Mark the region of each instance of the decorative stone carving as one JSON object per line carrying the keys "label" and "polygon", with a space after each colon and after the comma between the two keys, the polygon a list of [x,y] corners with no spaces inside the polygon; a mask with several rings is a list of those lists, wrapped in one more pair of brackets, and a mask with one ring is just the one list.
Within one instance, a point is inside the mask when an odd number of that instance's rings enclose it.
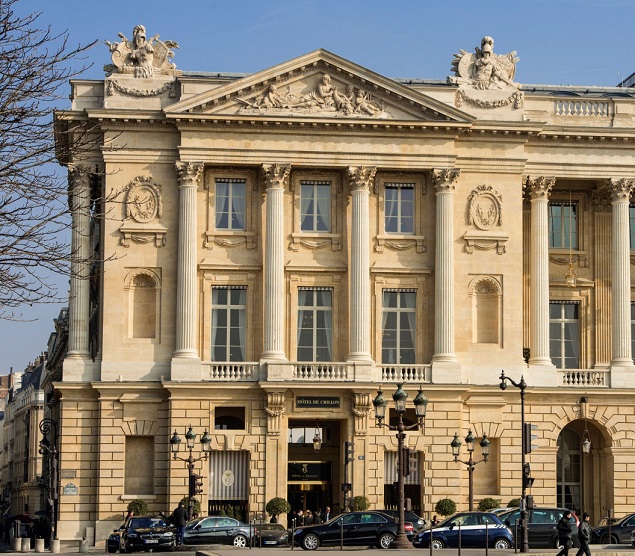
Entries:
{"label": "decorative stone carving", "polygon": [[276,163],[274,164],[263,164],[262,168],[264,175],[266,184],[266,188],[280,188],[284,189],[289,183],[289,177],[291,166],[289,165],[281,165]]}
{"label": "decorative stone carving", "polygon": [[629,201],[632,192],[635,187],[635,180],[624,178],[619,179],[610,179],[611,201]]}
{"label": "decorative stone carving", "polygon": [[463,50],[453,56],[452,66],[455,76],[447,78],[450,83],[459,85],[455,101],[456,105],[461,106],[465,101],[478,107],[487,109],[503,107],[511,104],[515,109],[522,106],[523,96],[519,89],[519,84],[513,81],[518,60],[514,51],[505,55],[498,55],[493,53],[494,41],[492,37],[487,36],[482,39],[480,48],[476,47],[474,53],[469,53]]}
{"label": "decorative stone carving", "polygon": [[280,435],[280,428],[281,420],[285,413],[286,405],[285,394],[282,392],[271,392],[267,394],[267,404],[265,410],[267,417],[268,424],[267,433],[270,436],[276,436]]}
{"label": "decorative stone carving", "polygon": [[137,78],[151,78],[157,75],[178,75],[175,64],[170,61],[174,54],[171,49],[180,46],[174,41],[159,41],[159,34],[146,41],[146,31],[144,25],[138,25],[134,27],[132,40],[128,40],[121,32],[117,34],[122,40],[117,43],[105,42],[111,53],[112,64],[105,65],[104,69],[109,77],[112,73],[131,74]]}
{"label": "decorative stone carving", "polygon": [[455,185],[460,175],[460,169],[443,168],[445,169],[434,169],[432,172],[432,180],[436,191],[449,190],[453,191],[455,189]]}
{"label": "decorative stone carving", "polygon": [[246,99],[236,98],[242,105],[241,112],[250,113],[257,113],[270,112],[281,115],[309,114],[336,117],[385,119],[390,118],[382,101],[374,97],[370,92],[357,88],[350,84],[334,84],[330,74],[324,72],[318,82],[311,86],[308,91],[292,91],[288,85],[286,92],[281,92],[276,84],[269,84],[266,89],[257,95]]}
{"label": "decorative stone carving", "polygon": [[495,191],[492,186],[482,185],[474,189],[468,198],[468,223],[473,225],[482,230],[489,230],[496,226],[502,226],[502,196]]}
{"label": "decorative stone carving", "polygon": [[367,393],[354,393],[352,401],[352,407],[351,411],[355,419],[355,427],[354,431],[356,435],[363,435],[368,433],[368,420],[372,407],[372,396]]}
{"label": "decorative stone carving", "polygon": [[163,213],[161,186],[154,183],[151,177],[138,176],[128,184],[124,190],[124,199],[125,219],[119,231],[122,235],[120,242],[122,246],[129,248],[131,241],[142,244],[154,241],[156,247],[164,246],[166,242],[167,229],[158,223]]}
{"label": "decorative stone carving", "polygon": [[591,195],[591,201],[593,208],[595,212],[612,212],[611,197],[611,189],[607,186],[605,186],[593,191]]}
{"label": "decorative stone carving", "polygon": [[556,177],[546,177],[542,176],[536,177],[528,176],[524,185],[524,190],[528,193],[531,199],[540,199],[540,198],[548,200],[550,194],[552,189],[555,184]]}
{"label": "decorative stone carving", "polygon": [[364,190],[369,191],[374,179],[377,169],[376,167],[368,167],[360,166],[358,167],[347,167],[347,172],[349,183],[351,190]]}
{"label": "decorative stone carving", "polygon": [[203,163],[197,162],[176,162],[176,168],[181,185],[196,185],[197,182],[203,170]]}

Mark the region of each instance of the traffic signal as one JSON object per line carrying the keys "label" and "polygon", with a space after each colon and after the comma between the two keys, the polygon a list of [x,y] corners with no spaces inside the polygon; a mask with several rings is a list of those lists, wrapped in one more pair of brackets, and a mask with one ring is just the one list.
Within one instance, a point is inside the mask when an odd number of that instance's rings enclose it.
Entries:
{"label": "traffic signal", "polygon": [[537,435],[532,435],[532,431],[537,429],[539,426],[529,423],[525,423],[523,433],[523,450],[525,454],[530,454],[533,448],[539,447],[531,442],[537,439]]}
{"label": "traffic signal", "polygon": [[354,461],[354,444],[353,442],[345,441],[344,444],[344,460],[345,464],[348,464]]}
{"label": "traffic signal", "polygon": [[197,474],[192,473],[189,477],[189,497],[192,498],[196,497],[198,495],[203,493],[203,480],[201,476]]}
{"label": "traffic signal", "polygon": [[530,476],[531,472],[529,463],[525,463],[523,466],[523,489],[531,488],[533,484],[534,480],[534,478]]}

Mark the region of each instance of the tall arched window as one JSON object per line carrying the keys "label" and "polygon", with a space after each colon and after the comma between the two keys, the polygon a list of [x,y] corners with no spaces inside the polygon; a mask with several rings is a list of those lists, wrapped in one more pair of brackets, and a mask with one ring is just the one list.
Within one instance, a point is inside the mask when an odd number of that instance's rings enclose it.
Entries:
{"label": "tall arched window", "polygon": [[581,442],[579,434],[570,428],[563,429],[558,438],[557,467],[556,479],[557,483],[557,503],[558,507],[571,509],[575,511],[582,508],[582,459]]}

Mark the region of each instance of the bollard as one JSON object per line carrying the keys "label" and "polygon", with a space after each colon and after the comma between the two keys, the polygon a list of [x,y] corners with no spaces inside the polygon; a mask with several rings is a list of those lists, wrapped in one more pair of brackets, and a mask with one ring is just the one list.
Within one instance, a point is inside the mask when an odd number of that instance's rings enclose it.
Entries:
{"label": "bollard", "polygon": [[30,552],[31,550],[31,539],[27,537],[28,538],[21,538],[21,552]]}
{"label": "bollard", "polygon": [[11,542],[11,550],[14,552],[20,552],[21,548],[21,538],[19,537],[14,537]]}
{"label": "bollard", "polygon": [[50,552],[55,554],[59,554],[60,552],[60,539],[55,538],[57,539],[52,540],[50,546]]}
{"label": "bollard", "polygon": [[45,543],[44,539],[39,538],[35,538],[35,552],[37,553],[41,553],[45,551]]}
{"label": "bollard", "polygon": [[82,553],[87,553],[89,550],[88,542],[86,537],[83,537],[79,542],[79,552]]}

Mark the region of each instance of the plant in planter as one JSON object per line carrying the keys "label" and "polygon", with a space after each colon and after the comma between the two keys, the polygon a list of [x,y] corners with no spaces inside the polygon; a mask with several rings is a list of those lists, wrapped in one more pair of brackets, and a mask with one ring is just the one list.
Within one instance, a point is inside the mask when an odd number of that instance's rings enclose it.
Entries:
{"label": "plant in planter", "polygon": [[500,501],[492,498],[484,498],[479,502],[478,507],[479,511],[487,512],[500,507]]}
{"label": "plant in planter", "polygon": [[370,503],[368,499],[364,496],[354,496],[351,502],[351,507],[352,511],[362,511],[366,510],[370,507]]}
{"label": "plant in planter", "polygon": [[133,500],[128,504],[127,509],[128,513],[132,512],[135,515],[144,515],[148,513],[148,505],[146,501],[139,499],[137,500]]}
{"label": "plant in planter", "polygon": [[456,504],[452,499],[446,498],[439,501],[435,506],[435,512],[443,516],[449,516],[456,513]]}
{"label": "plant in planter", "polygon": [[519,498],[514,498],[508,502],[507,507],[514,508],[520,507],[521,499]]}
{"label": "plant in planter", "polygon": [[287,500],[280,497],[274,497],[267,503],[265,509],[268,515],[270,515],[277,523],[277,519],[280,514],[285,514],[290,513],[291,507]]}

